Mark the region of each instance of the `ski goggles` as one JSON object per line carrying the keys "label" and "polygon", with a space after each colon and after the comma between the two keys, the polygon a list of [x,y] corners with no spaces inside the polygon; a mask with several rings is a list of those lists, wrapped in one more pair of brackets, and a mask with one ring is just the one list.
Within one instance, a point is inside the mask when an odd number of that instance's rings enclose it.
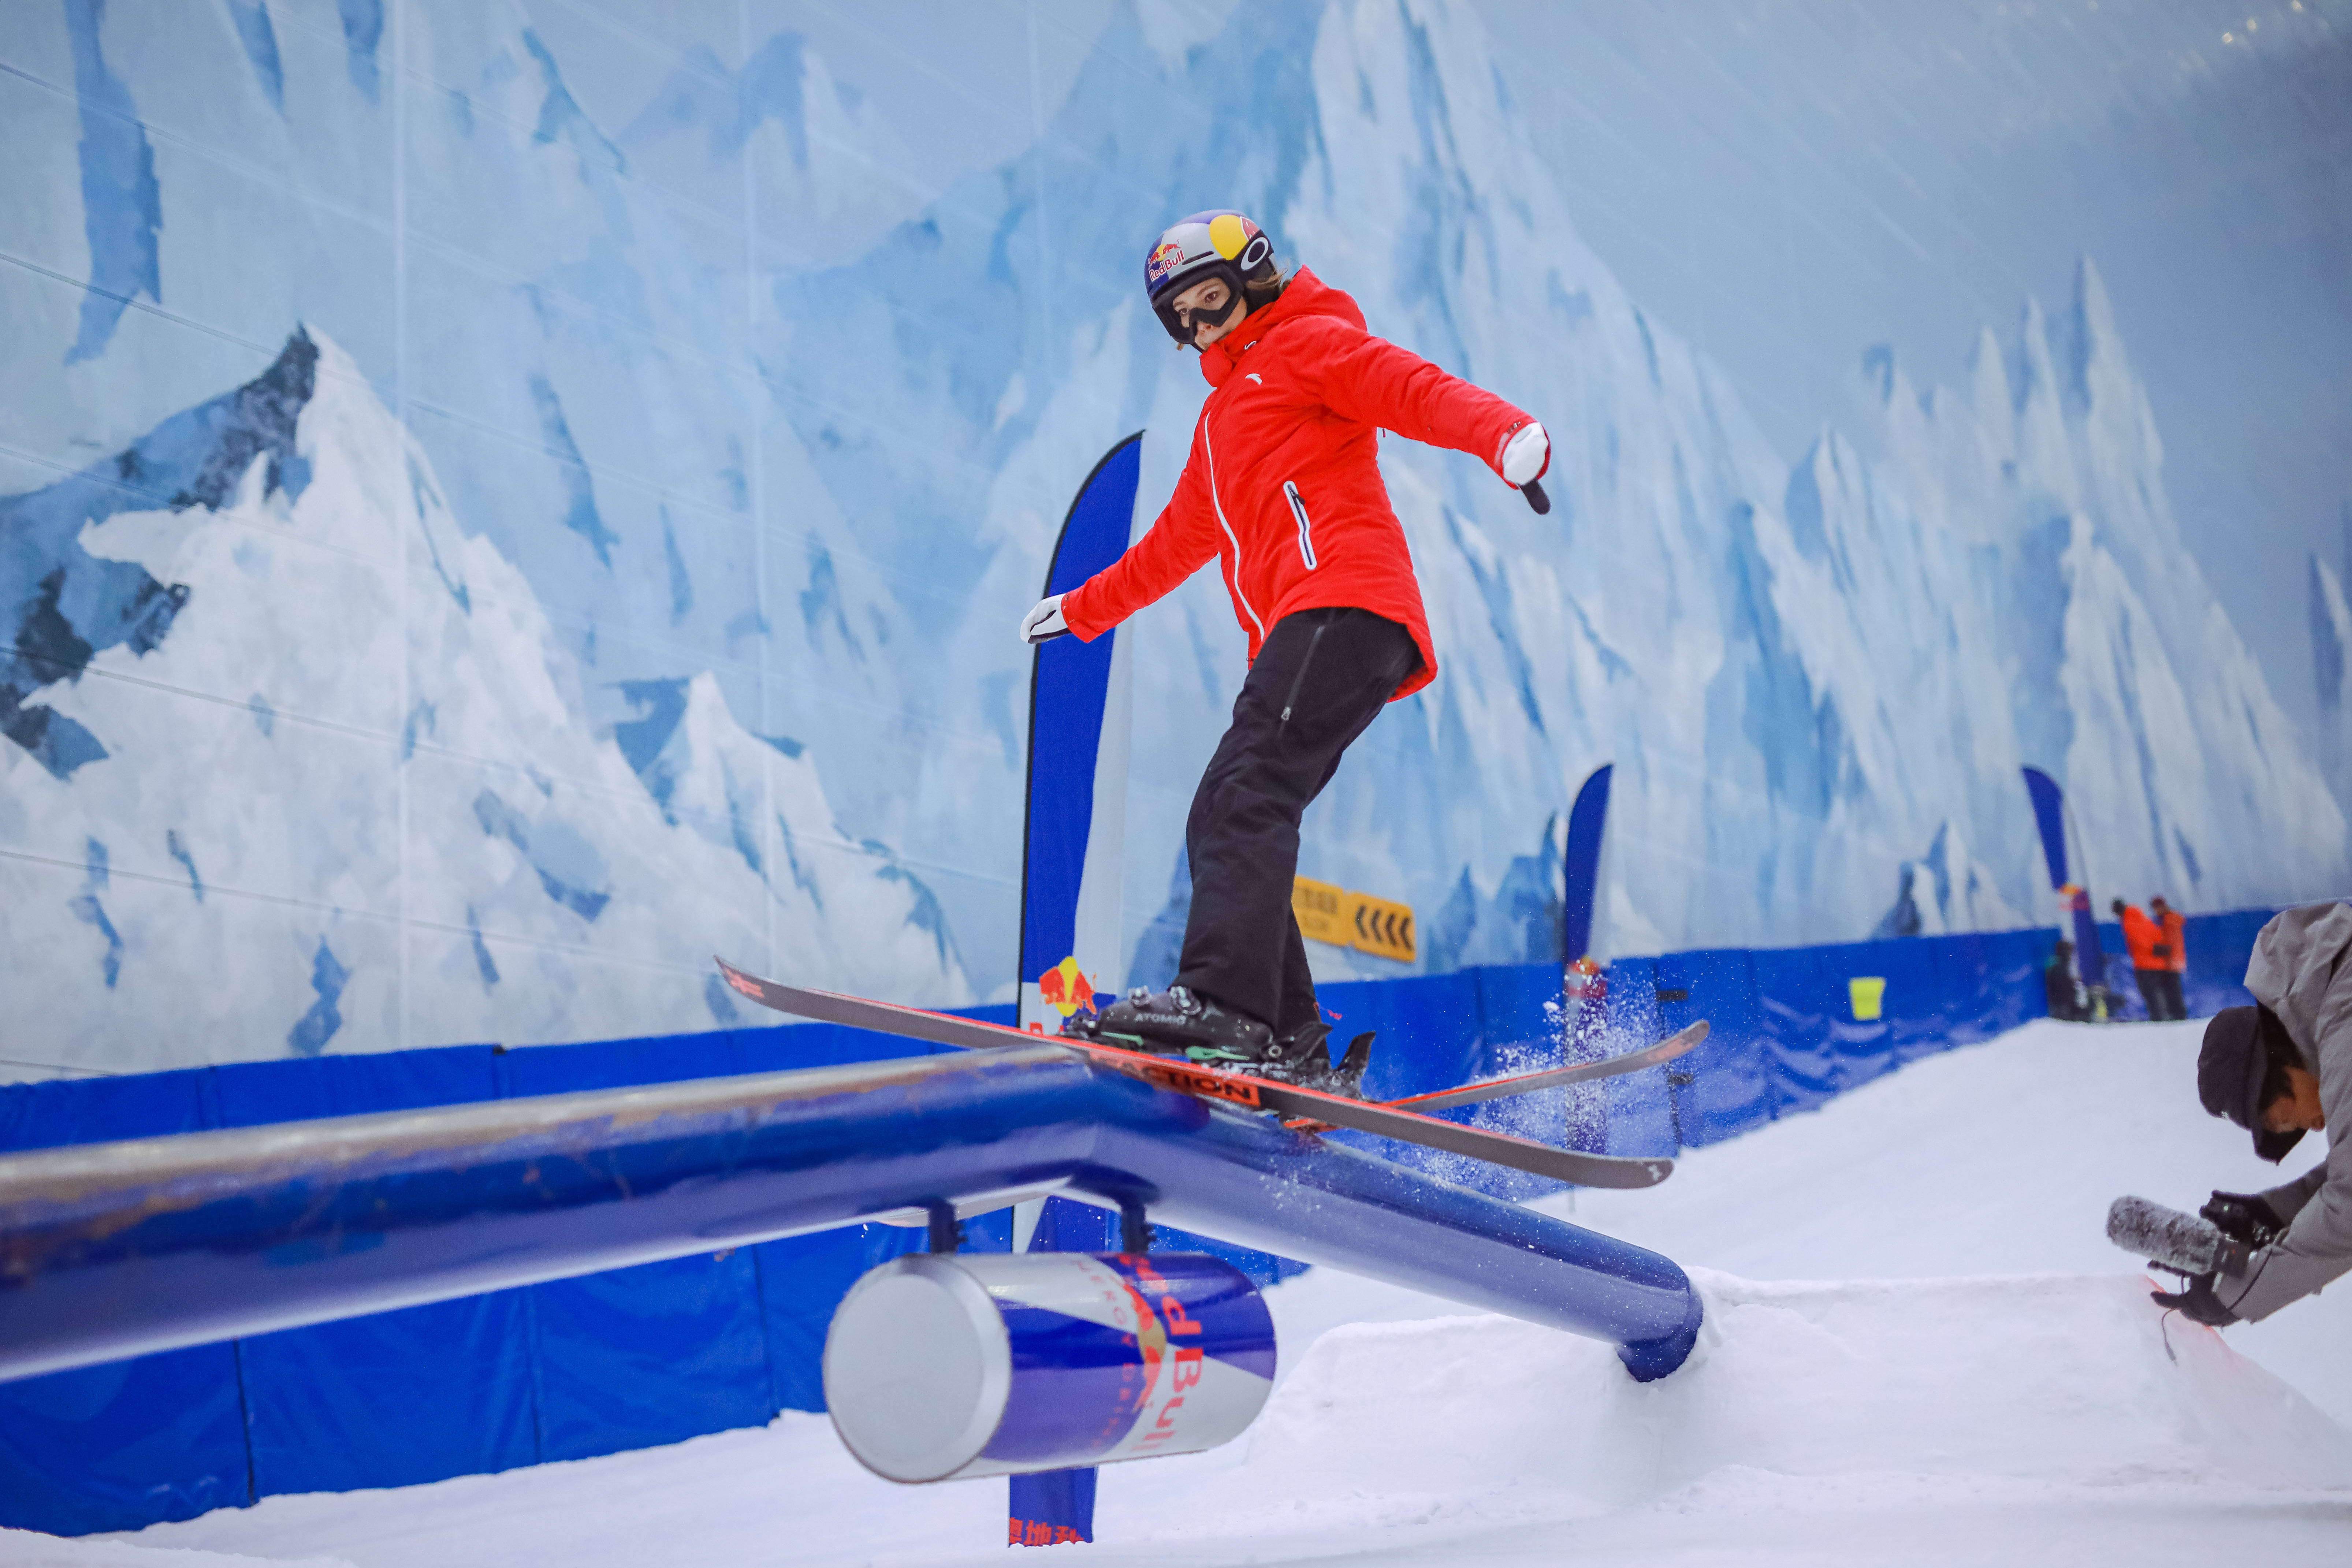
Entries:
{"label": "ski goggles", "polygon": [[[1199,325],[1223,326],[1244,305],[1243,279],[1239,271],[1229,263],[1221,262],[1199,268],[1179,289],[1171,290],[1155,303],[1155,310],[1171,338],[1181,347],[1193,346]],[[1174,302],[1177,296],[1208,281],[1223,282],[1227,288],[1226,299],[1215,309],[1178,308]]]}

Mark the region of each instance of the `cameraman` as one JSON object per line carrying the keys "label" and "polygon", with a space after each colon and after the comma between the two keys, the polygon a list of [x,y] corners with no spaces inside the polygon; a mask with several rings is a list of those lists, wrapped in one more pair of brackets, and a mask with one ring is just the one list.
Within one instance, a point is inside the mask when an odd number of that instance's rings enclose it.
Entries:
{"label": "cameraman", "polygon": [[2294,1180],[2255,1195],[2218,1193],[2200,1212],[2231,1237],[2257,1248],[2242,1275],[2198,1275],[2177,1294],[2156,1293],[2156,1300],[2211,1326],[2262,1320],[2291,1301],[2314,1293],[2352,1267],[2352,1155],[2342,1148],[2352,1128],[2352,906],[2341,902],[2288,910],[2268,921],[2257,938],[2245,982],[2259,1005],[2224,1009],[2209,1023],[2199,1061],[2199,1091],[2207,1110],[2251,1131],[2258,1156],[2275,1164],[2308,1131],[2328,1129],[2328,1159]]}

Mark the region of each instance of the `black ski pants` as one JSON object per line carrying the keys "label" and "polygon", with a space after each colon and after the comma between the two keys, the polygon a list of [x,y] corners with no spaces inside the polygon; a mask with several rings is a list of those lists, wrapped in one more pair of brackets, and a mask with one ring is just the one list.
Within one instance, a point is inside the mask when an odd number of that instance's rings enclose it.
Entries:
{"label": "black ski pants", "polygon": [[2185,1005],[2179,975],[2168,969],[2135,969],[2135,979],[2151,1021],[2179,1021],[2186,1018]]}
{"label": "black ski pants", "polygon": [[1188,819],[1186,841],[1193,893],[1175,983],[1287,1034],[1319,1017],[1306,953],[1291,905],[1303,812],[1332,777],[1344,751],[1371,722],[1421,661],[1418,649],[1405,627],[1361,608],[1317,608],[1285,616],[1267,635],[1235,700],[1233,721],[1202,779]]}

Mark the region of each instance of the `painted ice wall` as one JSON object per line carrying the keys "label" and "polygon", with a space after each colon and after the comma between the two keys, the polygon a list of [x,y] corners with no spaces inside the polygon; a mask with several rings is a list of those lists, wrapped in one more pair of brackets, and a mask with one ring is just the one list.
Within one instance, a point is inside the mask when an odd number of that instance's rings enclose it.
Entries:
{"label": "painted ice wall", "polygon": [[[736,1015],[708,973],[712,952],[808,982],[945,1004],[1006,994],[1013,976],[1026,653],[1013,641],[1071,490],[1116,437],[1146,428],[1141,527],[1168,493],[1205,387],[1135,295],[1140,248],[1171,214],[1239,204],[1394,338],[1538,413],[1560,442],[1544,520],[1469,458],[1389,441],[1383,466],[1427,593],[1444,673],[1376,724],[1310,818],[1302,871],[1415,903],[1431,965],[1542,958],[1565,805],[1592,765],[1618,763],[1599,940],[1613,952],[2004,927],[2050,918],[2018,765],[2042,765],[2067,784],[2102,884],[2217,909],[2341,891],[2345,816],[2202,575],[2166,497],[2163,445],[2095,258],[2066,298],[1983,337],[1959,385],[1919,387],[1891,351],[1862,364],[1864,423],[1782,451],[1696,342],[1647,313],[1591,248],[1496,61],[1510,41],[1452,0],[1070,6],[268,0],[157,7],[69,0],[18,8],[0,42],[0,940],[39,1008],[12,1009],[0,1071],[106,1069],[498,1038],[510,1044],[722,1026]],[[1135,979],[1163,979],[1183,808],[1242,673],[1242,640],[1212,573],[1139,618],[1124,946]],[[2314,569],[2313,626],[2343,608]]]}

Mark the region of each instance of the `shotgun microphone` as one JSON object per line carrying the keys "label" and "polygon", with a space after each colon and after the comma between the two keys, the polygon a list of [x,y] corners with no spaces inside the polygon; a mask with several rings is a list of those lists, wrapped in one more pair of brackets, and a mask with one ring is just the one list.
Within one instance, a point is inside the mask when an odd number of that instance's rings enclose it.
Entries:
{"label": "shotgun microphone", "polygon": [[2243,1275],[2253,1250],[2245,1244],[2232,1239],[2208,1220],[2129,1194],[2116,1199],[2109,1210],[2106,1230],[2109,1239],[2122,1248],[2148,1259],[2153,1266],[2190,1277],[2215,1273],[2234,1277]]}

